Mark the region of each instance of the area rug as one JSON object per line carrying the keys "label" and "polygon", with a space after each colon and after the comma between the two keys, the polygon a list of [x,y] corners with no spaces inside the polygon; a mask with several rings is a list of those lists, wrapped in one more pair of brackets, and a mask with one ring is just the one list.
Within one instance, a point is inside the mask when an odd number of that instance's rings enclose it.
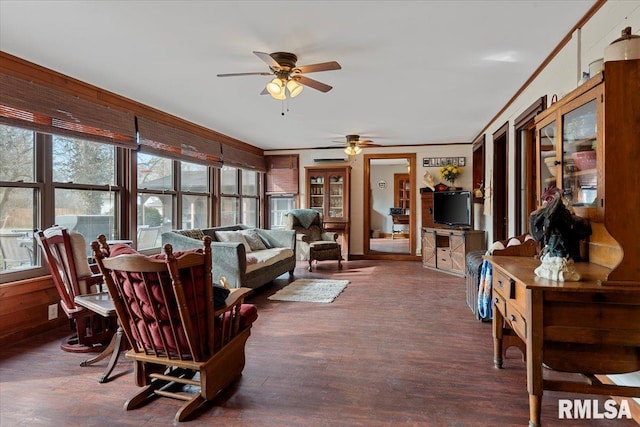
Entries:
{"label": "area rug", "polygon": [[309,279],[298,279],[291,283],[274,294],[267,298],[271,300],[305,302],[330,303],[334,301],[337,296],[344,290],[349,282],[348,280]]}

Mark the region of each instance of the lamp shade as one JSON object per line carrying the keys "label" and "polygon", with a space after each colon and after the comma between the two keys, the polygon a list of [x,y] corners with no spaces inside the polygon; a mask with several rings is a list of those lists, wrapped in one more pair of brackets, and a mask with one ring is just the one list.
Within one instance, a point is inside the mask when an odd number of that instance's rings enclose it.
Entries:
{"label": "lamp shade", "polygon": [[286,99],[286,96],[283,81],[276,77],[266,85],[266,89],[273,98],[280,100]]}
{"label": "lamp shade", "polygon": [[296,81],[295,79],[292,79],[287,82],[286,86],[289,91],[290,97],[293,98],[300,94],[303,90],[303,86]]}
{"label": "lamp shade", "polygon": [[354,144],[347,146],[344,150],[345,154],[350,155],[355,155],[359,154],[362,150],[360,147]]}

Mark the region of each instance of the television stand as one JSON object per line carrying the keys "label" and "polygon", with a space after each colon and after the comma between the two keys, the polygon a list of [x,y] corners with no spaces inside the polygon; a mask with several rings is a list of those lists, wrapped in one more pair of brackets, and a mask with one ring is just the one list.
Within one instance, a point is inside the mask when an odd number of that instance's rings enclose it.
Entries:
{"label": "television stand", "polygon": [[454,275],[465,276],[465,257],[468,252],[476,250],[482,250],[486,249],[485,238],[485,232],[481,230],[468,230],[457,228],[434,228],[426,227],[422,229],[422,258],[424,267],[440,270]]}

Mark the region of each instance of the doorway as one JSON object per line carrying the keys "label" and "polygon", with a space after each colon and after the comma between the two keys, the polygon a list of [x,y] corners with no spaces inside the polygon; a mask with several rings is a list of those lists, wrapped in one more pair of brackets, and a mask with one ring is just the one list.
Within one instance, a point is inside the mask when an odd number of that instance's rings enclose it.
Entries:
{"label": "doorway", "polygon": [[493,151],[493,204],[492,208],[493,212],[493,236],[492,241],[503,240],[507,239],[507,210],[509,197],[508,190],[508,171],[507,167],[508,155],[508,121],[497,131],[493,135],[494,146]]}
{"label": "doorway", "polygon": [[364,255],[370,259],[415,259],[416,248],[416,196],[415,169],[416,155],[412,153],[407,154],[400,153],[396,154],[364,154],[364,181],[365,185],[364,202],[365,207],[363,220],[364,234]]}

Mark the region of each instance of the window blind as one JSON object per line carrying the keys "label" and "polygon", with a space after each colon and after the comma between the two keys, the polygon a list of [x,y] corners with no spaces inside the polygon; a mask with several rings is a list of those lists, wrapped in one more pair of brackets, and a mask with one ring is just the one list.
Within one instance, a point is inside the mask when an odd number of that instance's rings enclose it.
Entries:
{"label": "window blind", "polygon": [[299,190],[299,159],[297,155],[273,155],[271,156],[265,156],[266,166],[266,194],[297,194]]}
{"label": "window blind", "polygon": [[201,136],[185,130],[180,129],[150,120],[144,117],[137,117],[140,148],[142,152],[164,156],[167,156],[186,161],[221,167],[222,161],[221,143]]}
{"label": "window blind", "polygon": [[132,148],[136,148],[134,116],[130,113],[118,110],[77,97],[64,92],[8,75],[0,72],[0,122],[14,126],[26,128],[40,132],[64,135],[113,144]]}

